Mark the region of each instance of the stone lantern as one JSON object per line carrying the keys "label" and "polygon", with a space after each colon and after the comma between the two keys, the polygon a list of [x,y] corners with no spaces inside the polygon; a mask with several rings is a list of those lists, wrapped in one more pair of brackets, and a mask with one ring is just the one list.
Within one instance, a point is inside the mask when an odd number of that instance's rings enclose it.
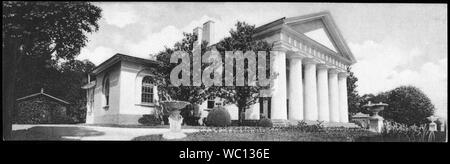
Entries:
{"label": "stone lantern", "polygon": [[383,126],[383,122],[384,118],[378,115],[379,112],[385,109],[383,108],[389,105],[388,104],[380,102],[378,103],[372,104],[370,100],[367,105],[362,106],[368,108],[366,109],[373,113],[373,114],[369,119],[369,130],[375,132],[380,133],[382,130]]}

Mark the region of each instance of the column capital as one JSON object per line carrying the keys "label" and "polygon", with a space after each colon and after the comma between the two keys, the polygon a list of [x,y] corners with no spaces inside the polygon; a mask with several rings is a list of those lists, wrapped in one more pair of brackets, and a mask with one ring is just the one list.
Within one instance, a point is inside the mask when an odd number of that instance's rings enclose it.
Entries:
{"label": "column capital", "polygon": [[285,52],[289,51],[289,47],[287,47],[287,46],[282,43],[284,42],[275,42],[274,44],[274,48],[273,46],[272,51],[280,51]]}
{"label": "column capital", "polygon": [[303,61],[304,64],[316,64],[323,63],[319,60],[314,58],[307,57],[309,58],[304,58]]}
{"label": "column capital", "polygon": [[331,74],[338,74],[340,71],[335,67],[330,67],[328,71],[330,75]]}
{"label": "column capital", "polygon": [[326,70],[333,68],[333,67],[328,65],[324,63],[318,63],[316,67],[318,68],[316,69],[328,69]]}
{"label": "column capital", "polygon": [[302,53],[299,51],[287,51],[286,53],[286,57],[290,59],[302,59],[310,57],[310,56],[307,55]]}

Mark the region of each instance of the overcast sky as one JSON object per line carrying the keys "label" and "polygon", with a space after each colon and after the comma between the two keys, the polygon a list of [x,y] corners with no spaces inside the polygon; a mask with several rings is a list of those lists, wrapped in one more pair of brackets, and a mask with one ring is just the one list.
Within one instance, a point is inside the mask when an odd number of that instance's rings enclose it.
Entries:
{"label": "overcast sky", "polygon": [[192,32],[192,29],[209,20],[215,21],[217,40],[229,35],[228,32],[238,20],[247,22],[258,26],[283,17],[293,17],[328,10],[331,14],[358,62],[352,66],[352,70],[359,79],[357,83],[360,94],[370,93],[374,94],[392,89],[401,85],[414,85],[423,90],[431,99],[437,110],[436,115],[447,116],[447,4],[340,4],[318,3],[172,3],[162,2],[158,3],[142,2],[127,3],[115,2],[100,2],[95,4],[103,9],[103,17],[100,21],[100,27],[99,31],[89,36],[88,46],[83,49],[78,59],[88,59],[97,65],[117,53],[122,53],[143,58],[150,58],[149,54],[153,54],[161,50],[166,46],[170,47],[182,38],[182,32]]}

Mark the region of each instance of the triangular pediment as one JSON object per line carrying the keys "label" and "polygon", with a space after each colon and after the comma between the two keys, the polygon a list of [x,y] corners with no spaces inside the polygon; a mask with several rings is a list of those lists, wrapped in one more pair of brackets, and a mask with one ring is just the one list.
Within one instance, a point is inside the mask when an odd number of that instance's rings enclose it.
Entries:
{"label": "triangular pediment", "polygon": [[318,13],[296,17],[288,18],[285,19],[285,24],[289,26],[293,30],[297,32],[306,36],[315,42],[335,52],[339,55],[349,60],[354,63],[355,59],[347,45],[339,30],[335,24],[329,12],[321,12]]}

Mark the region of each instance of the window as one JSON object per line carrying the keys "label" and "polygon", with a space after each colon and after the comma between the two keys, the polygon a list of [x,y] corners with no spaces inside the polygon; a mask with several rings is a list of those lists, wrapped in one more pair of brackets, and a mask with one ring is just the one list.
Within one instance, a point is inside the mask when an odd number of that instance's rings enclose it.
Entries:
{"label": "window", "polygon": [[142,81],[142,85],[141,100],[142,103],[153,103],[153,84],[151,82],[151,77],[149,76],[145,76]]}
{"label": "window", "polygon": [[109,75],[107,74],[106,73],[103,85],[103,93],[105,97],[105,106],[109,106],[109,98],[110,82]]}

